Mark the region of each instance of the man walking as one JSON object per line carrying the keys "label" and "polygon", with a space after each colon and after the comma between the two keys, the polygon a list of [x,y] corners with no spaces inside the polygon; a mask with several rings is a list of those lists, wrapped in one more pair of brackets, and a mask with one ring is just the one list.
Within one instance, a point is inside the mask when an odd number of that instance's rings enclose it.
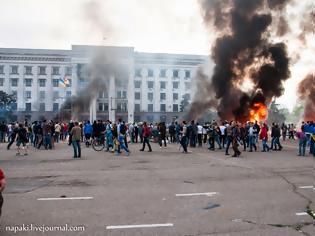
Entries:
{"label": "man walking", "polygon": [[144,151],[146,144],[148,145],[149,151],[150,152],[152,152],[152,149],[150,144],[149,141],[151,135],[151,131],[146,122],[144,122],[143,125],[142,133],[143,139],[143,146],[141,150],[140,148],[140,151]]}

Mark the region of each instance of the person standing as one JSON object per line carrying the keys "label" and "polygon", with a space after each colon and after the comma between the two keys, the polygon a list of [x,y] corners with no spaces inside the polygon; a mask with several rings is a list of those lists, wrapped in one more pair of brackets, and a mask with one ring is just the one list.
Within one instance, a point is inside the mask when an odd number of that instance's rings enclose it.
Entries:
{"label": "person standing", "polygon": [[249,152],[250,152],[254,151],[252,150],[254,146],[255,151],[257,151],[256,142],[256,132],[257,132],[255,127],[254,126],[252,122],[250,122],[250,126],[248,131],[249,143],[249,148],[250,148]]}
{"label": "person standing", "polygon": [[268,139],[268,128],[266,124],[264,123],[262,128],[260,132],[260,139],[262,140],[262,144],[263,148],[262,152],[266,152],[267,151],[269,152],[270,149],[267,143]]}
{"label": "person standing", "polygon": [[80,145],[81,135],[81,129],[78,122],[75,122],[74,125],[75,126],[71,129],[70,134],[72,138],[71,140],[74,152],[74,158],[80,158],[81,156],[81,149]]}
{"label": "person standing", "polygon": [[143,144],[142,149],[140,149],[140,151],[144,151],[146,144],[148,145],[149,151],[150,152],[152,152],[152,150],[149,140],[151,135],[151,131],[150,126],[149,128],[146,122],[145,123],[144,121],[142,130]]}
{"label": "person standing", "polygon": [[232,122],[229,124],[227,124],[226,131],[226,135],[227,143],[225,151],[225,155],[229,155],[228,151],[229,151],[230,144],[231,144],[233,139],[232,138],[232,125],[231,127]]}
{"label": "person standing", "polygon": [[235,120],[232,124],[232,148],[234,152],[235,153],[231,156],[234,157],[239,157],[241,153],[238,148],[239,144],[238,143],[240,135],[240,132],[239,127],[237,122],[236,124]]}
{"label": "person standing", "polygon": [[187,140],[187,132],[188,130],[186,121],[183,121],[181,133],[181,138],[180,143],[182,146],[184,151],[183,152],[187,154],[188,153],[187,148],[188,143]]}
{"label": "person standing", "polygon": [[[277,123],[276,125],[275,123],[275,130],[274,135],[275,139],[274,144],[275,142],[275,149],[273,150],[277,150],[277,149],[277,145],[279,149],[278,149],[280,152],[283,148],[280,142],[281,132],[280,128]],[[293,138],[294,140],[294,137]]]}
{"label": "person standing", "polygon": [[225,137],[225,131],[226,127],[223,122],[220,127],[219,125],[220,133],[220,142],[222,146],[222,148],[225,148],[225,140],[226,142]]}
{"label": "person standing", "polygon": [[298,156],[305,156],[306,148],[307,138],[304,132],[302,130],[296,133],[296,137],[298,138],[299,142],[299,152]]}
{"label": "person standing", "polygon": [[89,146],[91,142],[90,141],[93,131],[93,128],[89,120],[85,123],[83,130],[85,139],[85,143],[87,147]]}
{"label": "person standing", "polygon": [[159,137],[158,142],[161,149],[162,147],[163,142],[164,140],[164,145],[165,149],[167,147],[166,140],[166,127],[164,122],[162,122],[158,125]]}
{"label": "person standing", "polygon": [[203,128],[202,125],[201,126],[198,122],[197,124],[198,132],[197,136],[198,134],[198,146],[201,147],[202,145],[203,132]]}
{"label": "person standing", "polygon": [[16,141],[17,149],[17,155],[19,155],[21,154],[20,147],[22,144],[22,148],[25,156],[28,155],[27,151],[27,147],[26,145],[28,141],[27,135],[27,131],[23,124],[21,122],[17,131],[17,143]]}

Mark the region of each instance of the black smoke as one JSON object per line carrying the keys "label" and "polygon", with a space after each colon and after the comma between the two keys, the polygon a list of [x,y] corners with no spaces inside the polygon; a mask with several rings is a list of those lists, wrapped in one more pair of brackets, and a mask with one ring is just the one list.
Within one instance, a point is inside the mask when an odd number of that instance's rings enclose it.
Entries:
{"label": "black smoke", "polygon": [[[200,2],[205,23],[209,26],[212,26],[218,36],[212,49],[211,57],[215,64],[213,75],[207,87],[212,89],[218,102],[217,110],[221,119],[228,119],[247,120],[251,106],[256,102],[260,102],[268,105],[272,98],[281,96],[283,92],[283,82],[290,77],[289,64],[289,59],[287,53],[287,49],[285,43],[272,43],[270,39],[273,17],[279,19],[285,7],[289,0],[227,0],[223,1],[217,0],[201,0]],[[253,84],[252,90],[244,92],[242,88],[245,78],[249,79]],[[213,105],[209,103],[199,107],[210,107]],[[190,112],[189,116],[193,118],[195,113]],[[201,103],[197,100],[193,101],[192,108],[196,102]],[[199,110],[200,114],[205,110]],[[210,97],[211,91],[208,92]]]}

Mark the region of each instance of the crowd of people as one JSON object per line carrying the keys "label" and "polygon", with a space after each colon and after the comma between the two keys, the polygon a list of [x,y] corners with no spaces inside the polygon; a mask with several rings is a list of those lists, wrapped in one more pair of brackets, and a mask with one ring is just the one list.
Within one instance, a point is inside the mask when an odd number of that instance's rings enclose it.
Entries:
{"label": "crowd of people", "polygon": [[124,151],[127,155],[131,154],[127,143],[142,143],[140,151],[144,151],[147,145],[149,153],[153,151],[150,142],[157,142],[160,148],[167,148],[167,143],[174,143],[178,144],[184,153],[189,153],[188,148],[206,147],[211,150],[221,149],[225,151],[225,155],[230,155],[230,147],[233,151],[233,157],[239,157],[242,151],[246,151],[250,152],[257,151],[261,142],[261,152],[280,151],[284,148],[281,144],[281,136],[283,141],[287,139],[298,139],[299,146],[298,151],[298,156],[305,156],[307,147],[309,146],[309,153],[315,156],[315,126],[314,122],[303,122],[299,128],[291,124],[290,125],[273,123],[270,127],[265,123],[251,122],[242,123],[235,121],[230,121],[218,122],[214,120],[208,123],[202,124],[191,121],[173,122],[167,125],[165,122],[155,123],[140,122],[127,124],[120,119],[116,122],[98,120],[91,123],[90,121],[78,122],[69,121],[69,123],[44,120],[31,123],[11,123],[7,124],[3,122],[0,125],[0,142],[8,142],[7,149],[10,149],[13,143],[16,142],[17,150],[17,155],[28,155],[27,149],[28,145],[38,149],[54,149],[55,143],[62,141],[66,142],[73,147],[74,158],[81,158],[81,142],[85,143],[88,148],[91,144],[91,141],[96,139],[103,143],[106,151],[111,151],[119,155]]}

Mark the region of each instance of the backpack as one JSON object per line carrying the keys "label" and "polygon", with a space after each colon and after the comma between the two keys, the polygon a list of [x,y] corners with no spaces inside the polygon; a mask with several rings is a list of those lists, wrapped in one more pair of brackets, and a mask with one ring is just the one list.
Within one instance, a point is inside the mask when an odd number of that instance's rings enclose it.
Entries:
{"label": "backpack", "polygon": [[124,135],[125,133],[126,135],[126,125],[122,123],[120,126],[120,133]]}

